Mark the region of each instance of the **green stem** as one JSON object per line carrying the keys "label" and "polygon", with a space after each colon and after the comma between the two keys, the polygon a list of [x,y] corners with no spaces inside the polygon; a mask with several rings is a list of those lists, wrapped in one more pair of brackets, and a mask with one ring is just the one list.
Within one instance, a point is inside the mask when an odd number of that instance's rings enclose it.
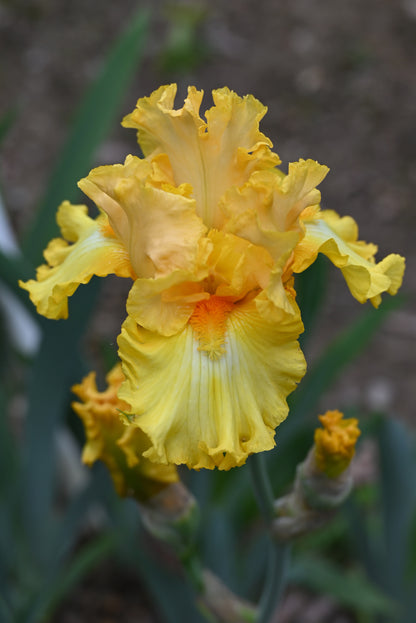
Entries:
{"label": "green stem", "polygon": [[265,522],[269,525],[274,516],[274,497],[273,492],[265,463],[263,454],[258,453],[252,455],[249,459],[248,464],[250,468],[254,493],[258,505]]}
{"label": "green stem", "polygon": [[[290,549],[288,545],[284,544],[279,544],[274,541],[270,545],[267,573],[262,595],[260,599],[259,608],[258,623],[268,623],[275,609],[282,592],[288,563]],[[273,492],[263,456],[262,454],[255,454],[250,457],[248,463],[250,467],[254,494],[261,513],[269,528],[274,517],[274,499]]]}
{"label": "green stem", "polygon": [[203,568],[200,560],[195,551],[192,551],[180,557],[183,567],[190,583],[193,588],[197,594],[203,593],[204,589]]}
{"label": "green stem", "polygon": [[284,588],[286,572],[288,567],[290,551],[290,546],[287,544],[278,544],[274,542],[270,548],[266,580],[260,600],[259,609],[258,623],[269,623],[282,594]]}

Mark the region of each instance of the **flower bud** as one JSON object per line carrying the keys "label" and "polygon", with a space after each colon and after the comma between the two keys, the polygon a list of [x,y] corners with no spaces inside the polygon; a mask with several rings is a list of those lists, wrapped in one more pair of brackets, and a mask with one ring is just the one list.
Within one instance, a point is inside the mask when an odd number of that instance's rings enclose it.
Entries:
{"label": "flower bud", "polygon": [[311,531],[326,523],[332,515],[334,510],[339,507],[350,493],[353,483],[352,477],[348,468],[355,451],[355,444],[360,433],[357,420],[353,419],[345,420],[339,411],[328,411],[319,418],[324,427],[315,430],[315,443],[309,452],[306,458],[297,468],[294,486],[292,492],[276,501],[275,510],[277,517],[273,523],[273,532],[278,539],[286,541]]}
{"label": "flower bud", "polygon": [[352,459],[355,453],[355,445],[360,433],[358,426],[358,420],[353,418],[349,419],[343,419],[343,415],[339,410],[327,411],[327,412],[319,417],[323,427],[315,430],[314,440],[315,442],[315,459],[318,470],[324,473],[330,478],[335,478],[345,471]]}

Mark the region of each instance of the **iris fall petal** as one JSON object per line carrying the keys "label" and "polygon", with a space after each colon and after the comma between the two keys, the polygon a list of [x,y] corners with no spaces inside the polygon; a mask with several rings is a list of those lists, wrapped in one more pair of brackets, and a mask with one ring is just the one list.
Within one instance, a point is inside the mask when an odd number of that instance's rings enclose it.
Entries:
{"label": "iris fall petal", "polygon": [[105,276],[113,273],[121,277],[135,277],[126,248],[115,236],[108,224],[106,216],[102,215],[94,220],[87,215],[87,207],[82,205],[72,205],[65,201],[58,210],[57,221],[65,238],[72,244],[61,238],[52,239],[44,254],[48,264],[38,267],[37,279],[19,283],[21,287],[27,290],[39,313],[48,318],[56,319],[68,317],[68,297],[72,295],[80,284],[87,284],[94,275]]}
{"label": "iris fall petal", "polygon": [[296,340],[302,328],[300,316],[280,325],[263,321],[253,303],[224,307],[226,318],[216,317],[211,309],[211,318],[214,326],[209,328],[208,344],[202,338],[196,324],[191,320],[181,332],[169,338],[145,330],[128,317],[123,326],[119,341],[119,351],[126,379],[119,393],[121,399],[129,402],[137,424],[151,438],[152,446],[145,454],[150,460],[165,463],[187,464],[191,468],[215,468],[226,469],[243,464],[249,454],[274,447],[274,429],[287,415],[286,397],[294,388],[305,372],[305,363],[303,355]]}
{"label": "iris fall petal", "polygon": [[340,217],[335,211],[325,210],[310,220],[304,219],[305,237],[296,247],[293,268],[294,272],[300,272],[307,268],[316,258],[318,252],[323,253],[341,270],[352,294],[359,302],[363,303],[368,300],[376,307],[380,305],[382,293],[396,294],[402,282],[405,265],[404,258],[396,254],[391,254],[378,263],[375,262],[374,256],[377,250],[376,245],[363,242],[358,240],[358,228],[354,220],[350,217]]}

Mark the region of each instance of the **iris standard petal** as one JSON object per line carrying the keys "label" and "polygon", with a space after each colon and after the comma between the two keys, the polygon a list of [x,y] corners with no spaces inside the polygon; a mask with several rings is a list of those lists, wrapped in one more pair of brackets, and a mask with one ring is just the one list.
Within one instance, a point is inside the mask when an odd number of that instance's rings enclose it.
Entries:
{"label": "iris standard petal", "polygon": [[107,213],[111,223],[117,223],[117,231],[129,252],[130,260],[137,275],[147,278],[165,275],[175,270],[194,270],[199,254],[199,241],[206,231],[206,227],[196,213],[194,200],[181,193],[186,189],[173,187],[167,183],[160,185],[152,179],[152,168],[149,163],[129,155],[124,165],[115,165],[100,167],[91,171],[88,177],[79,182],[79,187]]}
{"label": "iris standard petal", "polygon": [[223,193],[233,185],[240,186],[246,182],[253,171],[273,167],[281,161],[270,149],[272,143],[259,129],[259,123],[268,109],[251,95],[242,98],[227,88],[212,91],[214,105],[206,113],[206,123],[199,114],[203,93],[190,86],[183,108],[177,110],[173,109],[177,85],[169,85],[160,88],[149,97],[139,99],[135,110],[123,119],[123,126],[138,129],[138,141],[146,157],[152,157],[163,152],[168,155],[176,184],[188,183],[192,186],[198,214],[208,227],[220,228],[223,219],[218,203]]}
{"label": "iris standard petal", "polygon": [[301,160],[289,164],[288,175],[277,169],[255,172],[243,187],[229,189],[221,200],[221,207],[225,216],[224,229],[266,248],[276,261],[291,251],[303,235],[303,227],[299,217],[307,209],[318,209],[321,197],[320,191],[316,188],[326,176],[329,169],[313,160]]}

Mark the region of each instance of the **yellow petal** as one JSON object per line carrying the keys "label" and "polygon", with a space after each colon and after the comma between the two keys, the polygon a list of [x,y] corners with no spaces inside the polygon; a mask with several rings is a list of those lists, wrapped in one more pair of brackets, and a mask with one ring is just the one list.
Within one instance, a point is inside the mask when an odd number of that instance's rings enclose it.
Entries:
{"label": "yellow petal", "polygon": [[195,272],[175,271],[167,276],[154,279],[137,279],[130,292],[127,303],[127,312],[138,324],[151,331],[155,331],[165,336],[171,336],[182,330],[192,314],[197,302],[207,299],[213,294],[229,298],[233,303],[248,296],[253,299],[260,290],[268,285],[274,261],[265,249],[258,247],[239,237],[212,229],[205,239],[198,268]]}
{"label": "yellow petal", "polygon": [[221,206],[225,216],[225,229],[268,249],[275,261],[279,261],[282,255],[286,255],[292,250],[303,234],[303,227],[299,217],[306,209],[317,208],[321,195],[316,186],[322,182],[328,172],[328,168],[312,160],[301,160],[290,164],[287,176],[277,169],[255,172],[242,188],[232,188],[226,193],[221,201]]}
{"label": "yellow petal", "polygon": [[270,449],[274,446],[274,429],[288,414],[286,398],[305,373],[305,363],[303,355],[296,340],[301,329],[300,316],[280,324],[266,322],[259,315],[253,302],[233,305],[220,297],[214,297],[197,305],[198,312],[178,335],[167,337],[145,330],[128,317],[123,326],[119,342],[119,351],[126,379],[119,392],[119,397],[130,404],[135,422],[148,436],[153,446],[144,454],[152,461],[185,464],[192,468],[215,468],[226,469],[243,464],[249,454]]}
{"label": "yellow petal", "polygon": [[71,405],[82,420],[85,428],[86,440],[82,456],[83,462],[91,466],[96,460],[101,460],[107,465],[119,496],[132,495],[142,501],[156,494],[165,486],[179,479],[174,466],[158,465],[143,457],[143,453],[149,448],[150,442],[144,433],[136,426],[123,424],[122,413],[130,410],[129,405],[117,397],[117,392],[124,379],[120,364],[117,364],[106,377],[107,387],[104,391],[98,391],[94,371],[87,375],[79,385],[75,385],[72,390],[82,400]]}
{"label": "yellow petal", "polygon": [[258,247],[239,237],[212,229],[206,238],[202,239],[201,254],[198,268],[194,272],[182,271],[175,271],[166,276],[155,279],[137,279],[131,289],[127,303],[127,312],[138,324],[151,331],[156,331],[165,336],[170,336],[182,330],[192,314],[197,302],[209,298],[211,294],[229,298],[234,302],[242,299],[250,294],[251,298],[257,295],[260,289],[267,286],[273,265],[273,260],[265,249]]}
{"label": "yellow petal", "polygon": [[73,245],[60,238],[52,240],[43,254],[49,265],[43,265],[38,268],[37,279],[18,283],[23,288],[28,290],[31,299],[40,314],[52,319],[68,318],[68,297],[72,295],[80,284],[87,284],[93,275],[104,276],[113,273],[119,276],[135,278],[125,246],[115,236],[108,224],[106,216],[102,215],[95,219],[90,218],[87,213],[87,207],[82,205],[72,205],[65,201],[58,210],[57,220],[63,234]]}
{"label": "yellow petal", "polygon": [[[200,239],[207,229],[195,212],[195,201],[167,183],[161,187],[154,186],[152,175],[153,170],[149,162],[128,155],[124,165],[116,165],[100,167],[91,171],[88,177],[79,182],[80,188],[108,214],[112,226],[128,249],[131,263],[138,277],[151,278],[166,275],[175,270],[192,270],[198,258]],[[157,174],[162,170],[159,166]]]}
{"label": "yellow petal", "polygon": [[296,293],[292,290],[291,283],[287,284],[284,280],[286,261],[285,255],[272,269],[267,287],[262,290],[255,300],[257,309],[261,316],[271,322],[281,323],[287,316],[296,316],[301,313],[295,299]]}
{"label": "yellow petal", "polygon": [[138,140],[145,156],[151,157],[166,152],[170,161],[176,184],[189,183],[193,188],[197,212],[208,227],[221,228],[222,215],[218,205],[219,199],[228,188],[234,185],[240,186],[246,182],[253,171],[273,167],[281,161],[270,150],[272,142],[259,131],[259,123],[268,109],[251,95],[241,98],[227,88],[212,91],[214,106],[206,112],[206,123],[199,114],[203,93],[190,86],[183,108],[177,110],[173,109],[177,85],[172,84],[160,88],[149,97],[139,99],[135,110],[122,121],[124,126],[138,129]]}
{"label": "yellow petal", "polygon": [[156,279],[137,279],[130,291],[127,302],[127,313],[133,317],[138,324],[151,331],[156,331],[165,336],[173,335],[181,331],[189,319],[197,302],[209,297],[200,282],[208,273],[200,271],[194,274],[183,271],[175,271],[169,275]]}
{"label": "yellow petal", "polygon": [[354,220],[349,216],[341,217],[333,211],[327,210],[319,213],[318,217],[304,220],[305,236],[295,249],[293,268],[294,272],[302,272],[315,260],[318,252],[323,253],[341,270],[352,294],[359,302],[363,303],[369,299],[376,308],[381,303],[381,293],[396,294],[402,282],[405,265],[404,258],[395,254],[391,254],[378,263],[375,262],[374,256],[377,250],[376,246],[358,240],[358,228]]}
{"label": "yellow petal", "polygon": [[139,183],[143,183],[152,172],[152,168],[151,163],[133,156],[127,156],[124,165],[120,164],[101,166],[92,170],[86,178],[81,179],[78,183],[79,188],[102,210],[107,214],[111,226],[119,239],[123,240],[128,247],[129,223],[128,216],[125,211],[116,198],[114,190],[121,178],[134,177]]}
{"label": "yellow petal", "polygon": [[256,292],[267,285],[274,261],[266,249],[254,245],[240,237],[220,231],[213,230],[209,232],[208,238],[212,243],[212,250],[207,262],[210,271],[211,287],[212,292],[219,296],[234,297],[235,301],[243,298],[250,292]]}

